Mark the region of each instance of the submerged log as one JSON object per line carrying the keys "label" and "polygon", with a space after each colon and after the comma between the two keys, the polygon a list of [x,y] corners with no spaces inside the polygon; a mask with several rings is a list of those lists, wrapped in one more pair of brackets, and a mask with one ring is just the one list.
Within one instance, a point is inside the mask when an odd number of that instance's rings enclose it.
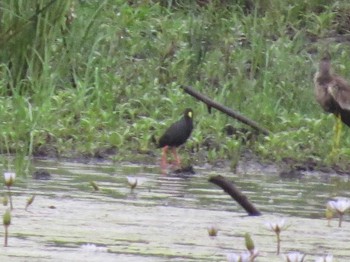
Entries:
{"label": "submerged log", "polygon": [[209,108],[213,107],[222,112],[230,116],[262,133],[265,135],[269,135],[270,131],[260,126],[259,124],[252,120],[229,108],[216,102],[200,93],[191,87],[189,86],[181,86],[182,89],[187,93],[199,100],[205,103],[208,107],[208,111],[210,112]]}
{"label": "submerged log", "polygon": [[261,215],[260,211],[255,208],[255,207],[247,198],[233,183],[229,181],[224,177],[220,175],[210,177],[208,181],[217,185],[220,187],[227,193],[239,204],[246,210],[250,217],[251,216],[259,216]]}

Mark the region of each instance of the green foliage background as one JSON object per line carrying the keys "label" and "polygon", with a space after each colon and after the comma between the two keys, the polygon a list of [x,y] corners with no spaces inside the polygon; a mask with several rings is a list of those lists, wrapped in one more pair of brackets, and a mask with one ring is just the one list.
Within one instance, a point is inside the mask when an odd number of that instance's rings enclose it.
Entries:
{"label": "green foliage background", "polygon": [[[328,158],[333,142],[333,117],[324,113],[314,100],[312,79],[320,56],[326,48],[332,53],[335,70],[350,80],[349,37],[350,5],[347,0],[331,1],[321,0],[299,1],[286,0],[234,1],[146,1],[102,0],[98,1],[50,0],[5,0],[0,2],[0,152],[20,156],[42,155],[55,156],[111,156],[116,160],[135,159],[135,152],[149,156],[154,149],[151,135],[159,136],[169,123],[179,118],[184,108],[191,107],[195,110],[195,130],[185,149],[189,158],[198,162],[228,159],[235,164],[243,150],[249,148],[265,159],[281,161],[287,157],[301,162],[306,159],[345,166],[349,160],[349,131],[345,127],[340,149],[332,159]],[[242,124],[216,111],[209,115],[205,106],[181,91],[180,85],[190,85],[219,102],[241,112],[273,132],[270,137],[260,137],[248,143],[226,135],[223,129],[228,124],[241,129]]]}

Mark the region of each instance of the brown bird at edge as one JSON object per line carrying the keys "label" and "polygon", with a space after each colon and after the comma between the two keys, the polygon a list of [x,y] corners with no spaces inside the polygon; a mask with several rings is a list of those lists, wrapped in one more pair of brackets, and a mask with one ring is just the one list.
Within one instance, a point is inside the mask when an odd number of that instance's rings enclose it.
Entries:
{"label": "brown bird at edge", "polygon": [[314,82],[315,88],[314,88],[316,99],[317,101],[326,112],[334,114],[336,118],[335,135],[333,148],[332,153],[339,147],[340,138],[341,132],[342,122],[350,127],[350,86],[348,82],[343,78],[333,73],[331,69],[331,59],[330,55],[327,51],[319,63],[319,68],[314,77]]}
{"label": "brown bird at edge", "polygon": [[187,108],[184,112],[182,118],[178,121],[172,124],[165,132],[160,138],[157,147],[162,149],[162,153],[161,166],[163,174],[166,172],[167,164],[167,154],[168,148],[171,148],[174,156],[176,165],[179,166],[181,165],[181,161],[176,152],[176,148],[185,143],[191,134],[193,127],[193,109]]}

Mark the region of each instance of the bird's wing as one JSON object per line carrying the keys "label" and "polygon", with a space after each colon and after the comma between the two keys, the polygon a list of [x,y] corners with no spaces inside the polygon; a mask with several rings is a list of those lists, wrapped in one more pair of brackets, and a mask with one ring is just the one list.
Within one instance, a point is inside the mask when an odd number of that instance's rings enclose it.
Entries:
{"label": "bird's wing", "polygon": [[174,123],[169,127],[168,127],[164,134],[163,134],[159,140],[159,144],[158,145],[159,147],[163,147],[167,145],[172,145],[177,136],[177,132],[180,121],[178,121]]}
{"label": "bird's wing", "polygon": [[318,71],[315,75],[314,82],[314,92],[316,100],[326,112],[332,112],[332,106],[334,98],[333,97],[330,93],[329,88],[330,81],[328,80],[326,81],[318,79],[320,78]]}
{"label": "bird's wing", "polygon": [[336,76],[333,81],[329,84],[328,89],[329,92],[342,109],[346,110],[350,110],[350,86],[345,79],[342,78],[338,76]]}

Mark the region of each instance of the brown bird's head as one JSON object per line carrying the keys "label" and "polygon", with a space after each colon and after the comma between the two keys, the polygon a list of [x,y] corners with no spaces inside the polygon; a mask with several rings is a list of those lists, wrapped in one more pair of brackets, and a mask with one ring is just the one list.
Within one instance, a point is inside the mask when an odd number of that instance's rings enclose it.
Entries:
{"label": "brown bird's head", "polygon": [[331,59],[330,53],[327,51],[326,51],[323,56],[320,62],[319,66],[319,70],[320,74],[326,76],[330,75]]}

